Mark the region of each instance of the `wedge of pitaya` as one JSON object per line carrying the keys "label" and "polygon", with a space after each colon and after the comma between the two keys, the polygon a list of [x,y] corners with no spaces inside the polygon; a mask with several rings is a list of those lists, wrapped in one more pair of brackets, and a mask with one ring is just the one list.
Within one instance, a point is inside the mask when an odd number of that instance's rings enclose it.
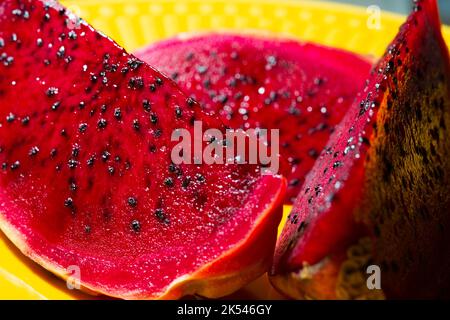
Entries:
{"label": "wedge of pitaya", "polygon": [[25,255],[63,278],[71,277],[87,290],[122,298],[178,298],[189,293],[213,297],[228,294],[265,272],[271,264],[285,186],[284,180],[276,176],[262,176],[256,165],[175,165],[171,160],[171,149],[177,142],[170,141],[173,130],[184,128],[192,132],[193,121],[202,121],[203,128],[224,128],[221,123],[203,112],[196,102],[184,95],[172,81],[122,49],[118,45],[54,2],[33,0],[5,0],[0,3],[0,178],[0,228]]}
{"label": "wedge of pitaya", "polygon": [[[360,100],[353,105],[331,138],[311,172],[285,226],[277,246],[272,281],[275,286],[292,297],[335,298],[378,298],[384,295],[389,298],[432,298],[449,296],[450,287],[450,160],[450,67],[448,51],[441,34],[436,0],[414,1],[414,10],[381,60],[373,70],[366,87],[360,94]],[[381,290],[369,290],[365,279],[373,273],[374,277],[370,283],[376,288],[377,276],[381,283]],[[375,275],[378,266],[381,272]]]}
{"label": "wedge of pitaya", "polygon": [[221,34],[208,34],[202,36],[172,39],[155,44],[136,53],[139,58],[162,71],[176,81],[184,91],[197,100],[205,110],[219,115],[226,125],[234,129],[243,128],[280,129],[279,146],[281,156],[280,171],[288,180],[288,191],[286,195],[285,203],[292,203],[299,192],[305,176],[310,170],[333,130],[354,100],[358,91],[363,87],[371,66],[368,61],[354,54],[309,43],[299,43],[293,40],[272,39],[259,37]]}

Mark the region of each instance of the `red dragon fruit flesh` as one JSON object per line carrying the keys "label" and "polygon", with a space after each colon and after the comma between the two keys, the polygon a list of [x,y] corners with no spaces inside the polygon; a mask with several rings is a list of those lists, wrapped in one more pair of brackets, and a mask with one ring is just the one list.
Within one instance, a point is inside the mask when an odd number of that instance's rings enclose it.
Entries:
{"label": "red dragon fruit flesh", "polygon": [[299,192],[305,177],[313,165],[320,151],[325,145],[336,124],[340,121],[359,91],[363,86],[371,67],[368,61],[354,54],[309,43],[300,43],[293,40],[270,39],[261,37],[224,34],[208,34],[200,36],[176,38],[154,44],[136,53],[139,58],[162,71],[176,81],[184,91],[197,100],[206,111],[219,115],[226,125],[234,129],[243,128],[279,129],[279,148],[281,155],[280,172],[289,180],[285,203],[292,203]]}
{"label": "red dragon fruit flesh", "polygon": [[175,143],[171,141],[171,132],[181,128],[191,131],[194,121],[202,121],[204,128],[224,128],[220,121],[204,113],[196,102],[182,93],[175,83],[142,61],[127,53],[115,43],[53,2],[33,0],[3,0],[0,6],[0,89],[0,228],[24,254],[62,278],[67,278],[69,267],[78,267],[82,288],[111,296],[130,299],[143,298],[150,299],[177,298],[191,294],[216,297],[231,293],[268,270],[272,259],[285,185],[284,179],[273,175],[262,175],[257,165],[193,165],[172,163],[170,153]]}

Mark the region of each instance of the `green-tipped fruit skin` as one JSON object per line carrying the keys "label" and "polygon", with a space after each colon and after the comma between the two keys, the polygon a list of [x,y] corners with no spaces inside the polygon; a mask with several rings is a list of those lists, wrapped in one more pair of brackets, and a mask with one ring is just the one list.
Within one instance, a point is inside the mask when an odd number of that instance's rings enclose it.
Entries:
{"label": "green-tipped fruit skin", "polygon": [[[374,265],[381,269],[381,288],[386,298],[449,298],[450,286],[450,195],[450,73],[449,53],[442,37],[436,0],[415,1],[414,10],[383,57],[372,71],[366,87],[336,130],[313,169],[294,207],[277,245],[272,281],[281,290],[296,297],[313,296],[317,298],[367,298],[367,286],[363,285],[368,276],[367,267]],[[370,258],[364,258],[365,263],[355,265],[355,261],[361,261],[352,248],[361,241],[366,244],[362,247],[369,248]],[[326,270],[334,270],[333,275],[314,284],[315,289],[322,287],[328,290],[311,290],[310,285],[322,273],[321,265]],[[308,279],[295,277],[303,270],[315,270]],[[360,292],[342,292],[353,286],[361,288]]]}

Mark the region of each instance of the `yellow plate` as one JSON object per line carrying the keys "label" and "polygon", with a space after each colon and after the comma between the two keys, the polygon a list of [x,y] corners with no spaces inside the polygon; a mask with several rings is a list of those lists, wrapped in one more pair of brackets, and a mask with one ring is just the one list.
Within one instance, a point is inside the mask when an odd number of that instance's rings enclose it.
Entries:
{"label": "yellow plate", "polygon": [[[382,54],[406,17],[385,12],[378,12],[375,6],[367,10],[357,7],[312,1],[286,0],[155,0],[148,1],[142,0],[67,0],[62,2],[76,13],[131,51],[155,41],[176,35],[182,32],[228,31],[260,31],[273,33],[285,37],[311,41],[348,50],[366,55],[378,56]],[[74,290],[68,290],[64,281],[60,280],[22,255],[4,236],[0,233],[0,299],[88,299],[92,297]],[[263,277],[235,294],[232,298],[253,298],[258,299],[281,298],[269,285],[266,277]],[[450,28],[444,27],[444,36],[450,44]],[[286,216],[290,208],[286,207],[284,211]]]}

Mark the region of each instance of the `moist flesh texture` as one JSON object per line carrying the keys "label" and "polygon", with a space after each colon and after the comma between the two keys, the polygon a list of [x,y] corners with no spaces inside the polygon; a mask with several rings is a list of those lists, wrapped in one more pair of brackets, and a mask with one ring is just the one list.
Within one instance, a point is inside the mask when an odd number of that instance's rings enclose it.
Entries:
{"label": "moist flesh texture", "polygon": [[[311,172],[296,202],[277,245],[272,282],[282,291],[294,297],[310,296],[318,298],[360,298],[366,287],[366,268],[373,263],[381,268],[382,289],[387,298],[432,298],[449,296],[450,282],[449,264],[450,250],[450,197],[448,193],[450,182],[450,133],[450,75],[448,51],[441,34],[436,2],[432,0],[415,1],[414,10],[381,60],[373,70],[366,87],[334,133]],[[354,261],[362,261],[355,250],[355,245],[360,247],[363,256],[369,256],[361,265]],[[314,283],[316,276],[325,278]],[[344,286],[348,292],[340,291]],[[304,270],[311,272],[306,276]],[[324,276],[326,270],[332,271]]]}
{"label": "moist flesh texture", "polygon": [[[187,129],[191,134],[194,121],[202,121],[203,129],[224,128],[221,122],[203,112],[196,102],[183,94],[175,83],[146,64],[126,52],[115,43],[54,3],[28,0],[1,2],[0,29],[0,207],[0,227],[25,254],[62,277],[70,276],[70,266],[79,267],[82,286],[93,291],[124,298],[177,298],[185,294],[203,293],[214,296],[234,290],[264,272],[271,260],[280,216],[278,199],[283,196],[284,180],[275,176],[263,176],[256,165],[177,165],[171,162],[171,150],[178,141],[170,141],[174,129]],[[209,278],[217,280],[208,287]],[[229,284],[223,283],[219,279],[228,279]],[[241,251],[258,253],[243,255]],[[214,292],[214,283],[220,287]]]}
{"label": "moist flesh texture", "polygon": [[[185,92],[197,100],[205,111],[219,115],[226,125],[233,129],[246,128],[279,129],[280,173],[289,180],[285,203],[291,204],[301,189],[305,176],[309,171],[334,130],[335,125],[339,123],[361,89],[372,65],[367,60],[352,53],[308,43],[300,43],[293,40],[274,39],[252,36],[243,36],[228,34],[207,34],[199,36],[173,39],[154,44],[137,52],[137,56],[160,70],[176,81]],[[268,139],[270,144],[271,138],[269,134]]]}

